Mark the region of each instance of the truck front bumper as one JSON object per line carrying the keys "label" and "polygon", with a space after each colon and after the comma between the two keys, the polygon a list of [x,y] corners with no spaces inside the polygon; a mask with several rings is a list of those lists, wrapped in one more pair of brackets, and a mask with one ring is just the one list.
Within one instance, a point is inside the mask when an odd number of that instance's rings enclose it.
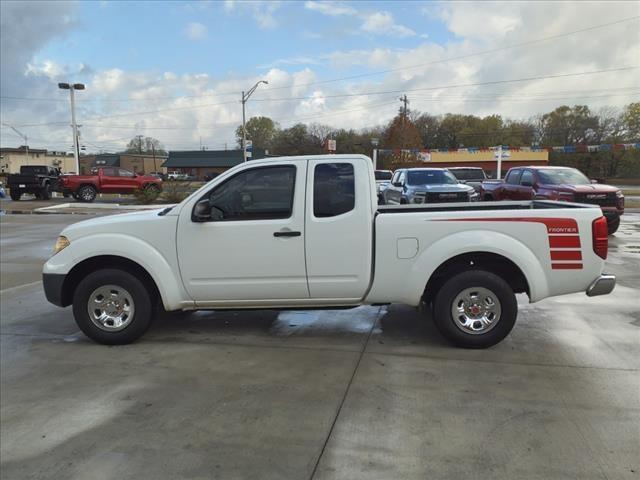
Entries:
{"label": "truck front bumper", "polygon": [[598,278],[593,281],[586,291],[587,296],[593,297],[594,296],[604,295],[608,294],[612,292],[615,286],[616,280],[615,275],[609,274],[601,274]]}
{"label": "truck front bumper", "polygon": [[68,305],[68,303],[64,302],[63,295],[63,288],[66,275],[60,274],[53,274],[43,273],[43,285],[46,297],[49,302],[60,307],[64,307]]}

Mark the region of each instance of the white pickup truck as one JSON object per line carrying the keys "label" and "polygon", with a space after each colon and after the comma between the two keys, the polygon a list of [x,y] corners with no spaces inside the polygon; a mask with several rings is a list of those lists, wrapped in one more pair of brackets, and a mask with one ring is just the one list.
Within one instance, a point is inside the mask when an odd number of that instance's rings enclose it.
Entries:
{"label": "white pickup truck", "polygon": [[435,325],[450,342],[461,347],[484,348],[500,342],[513,328],[517,314],[516,293],[526,293],[532,303],[550,296],[579,292],[592,296],[611,293],[616,277],[602,273],[608,246],[607,225],[599,206],[544,201],[452,203],[429,205],[378,206],[375,180],[370,158],[358,155],[328,155],[255,160],[239,165],[218,176],[175,207],[92,219],[68,226],[57,240],[53,256],[44,264],[43,279],[47,300],[59,306],[72,305],[77,324],[84,333],[101,344],[122,344],[134,341],[148,329],[158,307],[166,310],[231,309],[330,308],[393,303],[432,307]]}

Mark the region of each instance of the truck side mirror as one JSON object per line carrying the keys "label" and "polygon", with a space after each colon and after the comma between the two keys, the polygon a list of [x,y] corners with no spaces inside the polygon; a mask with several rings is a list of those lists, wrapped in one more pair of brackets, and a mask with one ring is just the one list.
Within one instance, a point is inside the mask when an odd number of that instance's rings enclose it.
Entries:
{"label": "truck side mirror", "polygon": [[194,207],[192,214],[192,222],[206,222],[212,220],[211,215],[211,211],[212,209],[209,204],[209,198],[198,201]]}

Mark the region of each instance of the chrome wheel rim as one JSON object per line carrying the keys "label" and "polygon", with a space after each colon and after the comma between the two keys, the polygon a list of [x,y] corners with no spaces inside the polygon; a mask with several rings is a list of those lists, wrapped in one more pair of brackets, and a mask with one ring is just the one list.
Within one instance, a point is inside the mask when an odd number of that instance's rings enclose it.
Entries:
{"label": "chrome wheel rim", "polygon": [[455,324],[461,330],[466,333],[474,335],[485,334],[494,328],[500,320],[501,312],[501,304],[496,294],[487,288],[481,287],[471,287],[463,290],[457,295],[452,303],[451,314]]}
{"label": "chrome wheel rim", "polygon": [[114,285],[104,285],[96,289],[90,294],[87,307],[89,316],[94,325],[103,330],[111,332],[119,331],[127,327],[133,319],[135,311],[135,307],[132,296],[127,290],[120,286]]}
{"label": "chrome wheel rim", "polygon": [[84,200],[89,200],[93,199],[93,192],[91,189],[87,188],[86,188],[82,190],[81,195]]}

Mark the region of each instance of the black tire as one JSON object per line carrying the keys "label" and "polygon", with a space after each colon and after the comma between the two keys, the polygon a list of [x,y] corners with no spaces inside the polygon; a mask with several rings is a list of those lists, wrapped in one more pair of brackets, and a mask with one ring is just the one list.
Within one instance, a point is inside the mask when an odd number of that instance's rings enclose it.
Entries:
{"label": "black tire", "polygon": [[401,197],[400,203],[401,205],[408,204],[407,199],[403,197]]}
{"label": "black tire", "polygon": [[159,187],[157,185],[153,184],[147,184],[144,189],[148,194],[157,196],[159,195],[161,191]]}
{"label": "black tire", "polygon": [[45,200],[47,200],[51,199],[51,195],[50,186],[47,182],[43,187],[40,192],[40,199]]}
{"label": "black tire", "polygon": [[90,203],[94,201],[97,195],[97,189],[91,185],[85,185],[80,187],[76,194],[76,197],[78,201],[86,203]]}
{"label": "black tire", "polygon": [[[73,300],[73,310],[75,321],[84,334],[96,342],[107,345],[121,345],[133,342],[142,336],[150,326],[155,315],[154,302],[150,293],[141,280],[126,271],[115,269],[101,269],[90,274],[80,282],[74,293]],[[116,286],[116,292],[125,291],[131,298],[134,310],[126,325],[120,330],[116,330],[112,327],[104,326],[100,328],[91,318],[88,307],[89,302],[93,300],[91,295],[98,289],[107,285]]]}
{"label": "black tire", "polygon": [[378,204],[381,205],[385,205],[385,200],[383,195],[381,194],[379,194],[378,197]]}
{"label": "black tire", "polygon": [[10,189],[10,198],[14,201],[18,201],[21,199],[22,193],[22,192],[18,190]]}
{"label": "black tire", "polygon": [[[436,295],[434,303],[434,321],[437,328],[447,340],[458,347],[469,348],[487,348],[498,343],[508,335],[514,326],[517,316],[517,301],[513,290],[505,280],[491,272],[480,270],[473,270],[460,273],[447,280]],[[467,289],[471,291],[477,288],[490,292],[493,302],[499,306],[501,311],[495,323],[486,327],[486,332],[482,334],[482,329],[478,328],[477,333],[471,333],[458,324],[453,314],[454,302],[458,296]],[[481,320],[472,320],[472,327],[482,326]],[[461,313],[463,319],[465,314]]]}
{"label": "black tire", "polygon": [[492,195],[486,194],[484,196],[484,201],[493,201],[493,199]]}
{"label": "black tire", "polygon": [[79,197],[78,197],[77,193],[73,193],[71,194],[72,198],[73,198],[77,201],[79,201]]}
{"label": "black tire", "polygon": [[620,225],[620,219],[619,217],[614,220],[608,221],[607,225],[608,229],[608,233],[609,235],[613,235],[618,229]]}

